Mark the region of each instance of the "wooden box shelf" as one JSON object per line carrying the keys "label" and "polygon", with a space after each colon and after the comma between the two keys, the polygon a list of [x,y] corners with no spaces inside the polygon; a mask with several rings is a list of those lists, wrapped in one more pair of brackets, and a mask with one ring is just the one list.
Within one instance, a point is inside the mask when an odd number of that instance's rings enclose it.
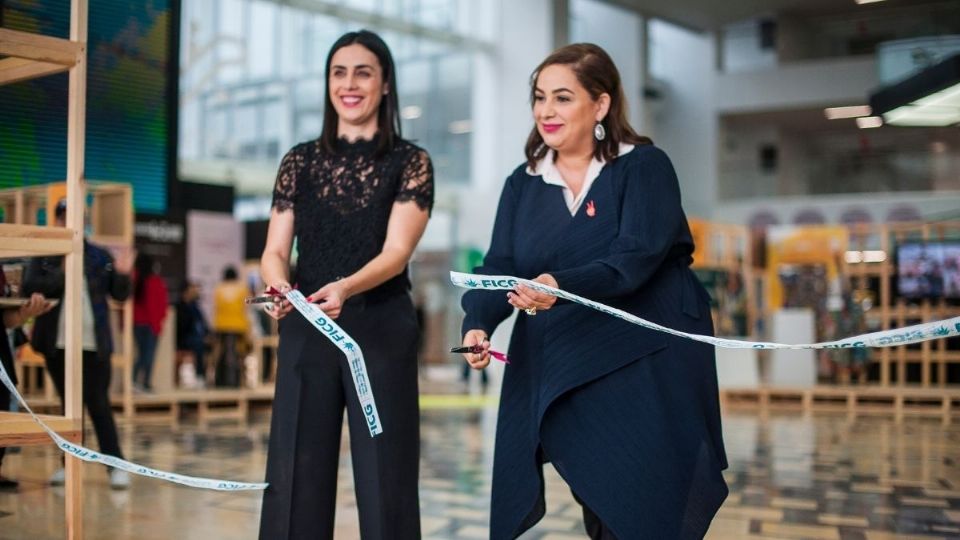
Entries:
{"label": "wooden box shelf", "polygon": [[6,56],[0,60],[0,84],[7,84],[50,75],[67,71],[79,63],[84,53],[84,45],[69,40],[0,28],[0,56]]}
{"label": "wooden box shelf", "polygon": [[[0,412],[0,446],[22,446],[42,444],[49,444],[51,440],[48,434],[33,419],[28,413]],[[68,418],[62,416],[40,415],[40,417],[47,425],[61,436],[77,443],[81,437],[81,429],[80,420]]]}
{"label": "wooden box shelf", "polygon": [[62,255],[72,252],[74,232],[69,229],[54,227],[45,227],[30,225],[0,224],[0,254],[5,258],[42,256],[49,255]]}

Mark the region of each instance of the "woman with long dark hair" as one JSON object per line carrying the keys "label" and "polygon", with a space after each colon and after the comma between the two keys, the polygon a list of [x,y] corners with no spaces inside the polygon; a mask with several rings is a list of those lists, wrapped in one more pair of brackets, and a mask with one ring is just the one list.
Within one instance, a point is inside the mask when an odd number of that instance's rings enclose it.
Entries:
{"label": "woman with long dark hair", "polygon": [[[344,355],[300,314],[288,315],[292,308],[287,301],[266,305],[270,314],[280,320],[277,382],[272,421],[260,531],[261,539],[333,538],[337,475],[343,413],[347,411],[361,536],[365,539],[412,539],[420,537],[418,489],[419,423],[416,347],[419,335],[406,267],[426,225],[433,202],[433,175],[429,154],[401,137],[395,67],[389,48],[375,33],[363,31],[346,33],[333,44],[326,61],[327,84],[323,130],[318,139],[297,145],[284,156],[277,176],[267,239],[260,266],[264,282],[280,292],[290,291],[291,281],[358,342],[364,355],[384,431],[375,437],[370,436]],[[290,252],[295,237],[298,243],[297,277],[290,279]]]}
{"label": "woman with long dark hair", "polygon": [[[542,463],[551,462],[580,502],[588,535],[594,539],[701,539],[728,491],[720,471],[726,466],[720,423],[716,372],[713,347],[636,326],[594,310],[519,286],[505,298],[501,291],[470,291],[464,295],[463,345],[483,347],[483,353],[465,355],[472,368],[483,369],[489,364],[489,335],[515,308],[522,310],[513,329],[501,396],[493,471],[490,538],[514,539],[544,516]],[[708,296],[689,267],[694,244],[681,204],[678,180],[667,155],[628,125],[624,95],[617,68],[604,50],[594,44],[574,44],[556,50],[535,69],[530,85],[534,125],[525,148],[527,160],[507,179],[501,196],[490,247],[477,273],[525,278],[611,305],[667,327],[698,334],[713,334]]]}
{"label": "woman with long dark hair", "polygon": [[137,346],[137,354],[133,371],[133,382],[136,388],[152,392],[152,373],[158,338],[162,330],[168,307],[168,293],[164,281],[156,272],[154,259],[148,255],[141,253],[137,255],[135,264],[134,319],[134,335]]}

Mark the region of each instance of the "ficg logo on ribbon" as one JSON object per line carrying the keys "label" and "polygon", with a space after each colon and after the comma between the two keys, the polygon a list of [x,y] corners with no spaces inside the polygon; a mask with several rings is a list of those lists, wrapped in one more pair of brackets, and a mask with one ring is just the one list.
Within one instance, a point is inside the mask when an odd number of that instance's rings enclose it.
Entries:
{"label": "ficg logo on ribbon", "polygon": [[286,293],[286,297],[297,310],[318,330],[343,352],[347,359],[357,395],[370,432],[372,437],[383,432],[361,349],[346,332],[315,305],[306,300],[301,292],[295,289]]}

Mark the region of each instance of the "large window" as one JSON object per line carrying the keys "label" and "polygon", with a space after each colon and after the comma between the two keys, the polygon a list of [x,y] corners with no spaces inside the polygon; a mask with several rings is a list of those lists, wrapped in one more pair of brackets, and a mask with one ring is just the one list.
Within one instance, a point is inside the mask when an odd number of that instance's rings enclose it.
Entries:
{"label": "large window", "polygon": [[472,83],[474,58],[486,48],[477,31],[490,16],[489,5],[465,0],[350,0],[339,2],[275,2],[267,0],[184,0],[182,18],[179,170],[183,180],[233,184],[242,195],[264,195],[271,191],[277,166],[284,152],[295,144],[318,137],[322,124],[325,83],[324,64],[330,45],[343,33],[365,27],[378,32],[390,46],[397,64],[403,135],[430,151],[439,183],[467,183],[470,173]]}

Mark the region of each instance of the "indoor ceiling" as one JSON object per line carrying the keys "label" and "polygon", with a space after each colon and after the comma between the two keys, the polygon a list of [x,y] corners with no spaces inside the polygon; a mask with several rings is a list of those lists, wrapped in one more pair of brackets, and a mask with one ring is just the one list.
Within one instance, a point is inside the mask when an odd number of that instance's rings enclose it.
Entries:
{"label": "indoor ceiling", "polygon": [[946,0],[888,0],[867,4],[859,5],[853,0],[607,0],[610,2],[651,17],[660,18],[699,31],[709,31],[750,18],[784,12],[799,14],[816,14],[845,13],[857,10],[884,10],[896,6],[900,7],[905,6],[915,7],[922,4],[942,4]]}

